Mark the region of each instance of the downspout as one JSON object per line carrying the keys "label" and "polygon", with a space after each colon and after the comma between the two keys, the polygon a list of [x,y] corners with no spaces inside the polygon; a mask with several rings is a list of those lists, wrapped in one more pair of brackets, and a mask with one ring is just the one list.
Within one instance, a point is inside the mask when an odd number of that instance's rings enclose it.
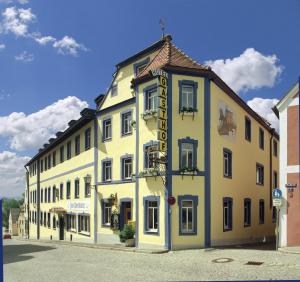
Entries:
{"label": "downspout", "polygon": [[272,158],[273,152],[272,147],[273,149],[272,143],[274,135],[275,130],[273,127],[270,132],[271,133],[270,142],[270,147],[269,151],[270,157],[269,155],[270,159],[270,191],[269,195],[270,199],[270,210],[272,207],[272,197],[273,183],[273,179],[272,174],[273,176]]}
{"label": "downspout", "polygon": [[29,239],[29,212],[30,212],[29,207],[29,172],[27,167],[25,165],[24,167],[26,171],[26,191],[25,195],[27,200],[27,218],[26,223],[27,221],[26,228],[27,238]]}

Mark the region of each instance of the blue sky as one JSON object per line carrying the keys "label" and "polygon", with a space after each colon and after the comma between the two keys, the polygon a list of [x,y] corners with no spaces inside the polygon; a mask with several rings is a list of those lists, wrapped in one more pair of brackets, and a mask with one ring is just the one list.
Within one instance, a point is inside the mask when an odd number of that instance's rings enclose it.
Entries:
{"label": "blue sky", "polygon": [[[158,23],[160,18],[164,19],[166,26],[166,32],[172,35],[174,43],[192,58],[202,63],[210,61],[240,58],[243,53],[242,60],[233,61],[247,63],[247,54],[252,58],[266,59],[264,74],[268,69],[275,74],[271,77],[267,76],[263,82],[250,82],[238,91],[241,97],[246,101],[259,97],[265,99],[280,98],[298,78],[300,62],[299,50],[300,0],[282,1],[158,1],[76,1],[0,0],[0,160],[1,170],[1,152],[5,151],[14,154],[14,159],[32,155],[38,149],[33,146],[13,146],[11,141],[15,132],[7,132],[2,127],[10,127],[10,123],[4,120],[13,113],[23,113],[27,116],[37,112],[56,102],[69,96],[76,96],[79,100],[69,100],[62,105],[74,106],[72,114],[63,118],[62,123],[79,109],[87,105],[83,101],[94,107],[93,99],[99,94],[105,92],[110,82],[117,63],[153,43],[161,37],[161,31]],[[5,30],[3,14],[8,7],[17,11],[30,9],[31,20],[25,21],[26,30]],[[231,86],[236,89],[237,74],[231,75],[234,71],[242,72],[250,70],[247,64],[237,68],[234,63],[224,68],[219,63],[219,72],[223,73],[227,81],[233,81]],[[73,54],[61,40],[66,36],[73,38],[77,45]],[[37,40],[46,36],[52,36],[47,45],[38,44]],[[244,51],[253,47],[248,53]],[[23,124],[18,127],[27,127]],[[259,71],[261,66],[256,66]]]}

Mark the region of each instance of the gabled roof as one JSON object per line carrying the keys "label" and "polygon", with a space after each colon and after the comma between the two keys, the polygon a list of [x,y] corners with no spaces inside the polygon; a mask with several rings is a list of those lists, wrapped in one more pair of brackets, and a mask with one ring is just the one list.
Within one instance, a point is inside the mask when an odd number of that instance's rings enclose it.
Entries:
{"label": "gabled roof", "polygon": [[196,70],[205,71],[209,71],[212,69],[209,67],[201,64],[195,61],[187,55],[181,50],[172,43],[171,42],[172,38],[169,34],[162,39],[164,39],[164,43],[157,54],[148,64],[143,71],[138,74],[136,80],[138,80],[149,74],[150,70],[168,67],[182,68],[186,68]]}

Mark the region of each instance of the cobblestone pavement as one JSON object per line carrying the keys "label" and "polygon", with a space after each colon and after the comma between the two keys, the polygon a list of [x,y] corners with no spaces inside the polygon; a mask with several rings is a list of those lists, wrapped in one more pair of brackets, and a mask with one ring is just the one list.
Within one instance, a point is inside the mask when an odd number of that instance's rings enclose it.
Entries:
{"label": "cobblestone pavement", "polygon": [[[255,246],[247,248],[226,248],[202,250],[191,250],[171,252],[164,254],[129,253],[121,251],[103,250],[82,247],[20,241],[14,240],[5,240],[4,251],[4,274],[5,281],[40,281],[86,281],[164,281],[227,280],[249,280],[262,279],[266,280],[277,279],[300,279],[300,255],[277,252],[270,250],[270,246]],[[260,265],[246,265],[247,261],[264,262]],[[220,263],[211,262],[217,259]],[[230,262],[225,262],[227,257]]]}

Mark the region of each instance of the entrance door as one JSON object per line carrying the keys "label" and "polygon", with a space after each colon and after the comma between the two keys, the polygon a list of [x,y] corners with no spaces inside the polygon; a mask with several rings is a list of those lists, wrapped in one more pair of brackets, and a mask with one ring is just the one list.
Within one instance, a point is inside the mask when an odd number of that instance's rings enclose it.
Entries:
{"label": "entrance door", "polygon": [[127,225],[129,221],[132,220],[132,211],[131,202],[122,202],[121,205],[120,225],[120,226],[121,231],[126,223]]}
{"label": "entrance door", "polygon": [[61,216],[59,218],[59,240],[64,240],[64,218],[65,217]]}

